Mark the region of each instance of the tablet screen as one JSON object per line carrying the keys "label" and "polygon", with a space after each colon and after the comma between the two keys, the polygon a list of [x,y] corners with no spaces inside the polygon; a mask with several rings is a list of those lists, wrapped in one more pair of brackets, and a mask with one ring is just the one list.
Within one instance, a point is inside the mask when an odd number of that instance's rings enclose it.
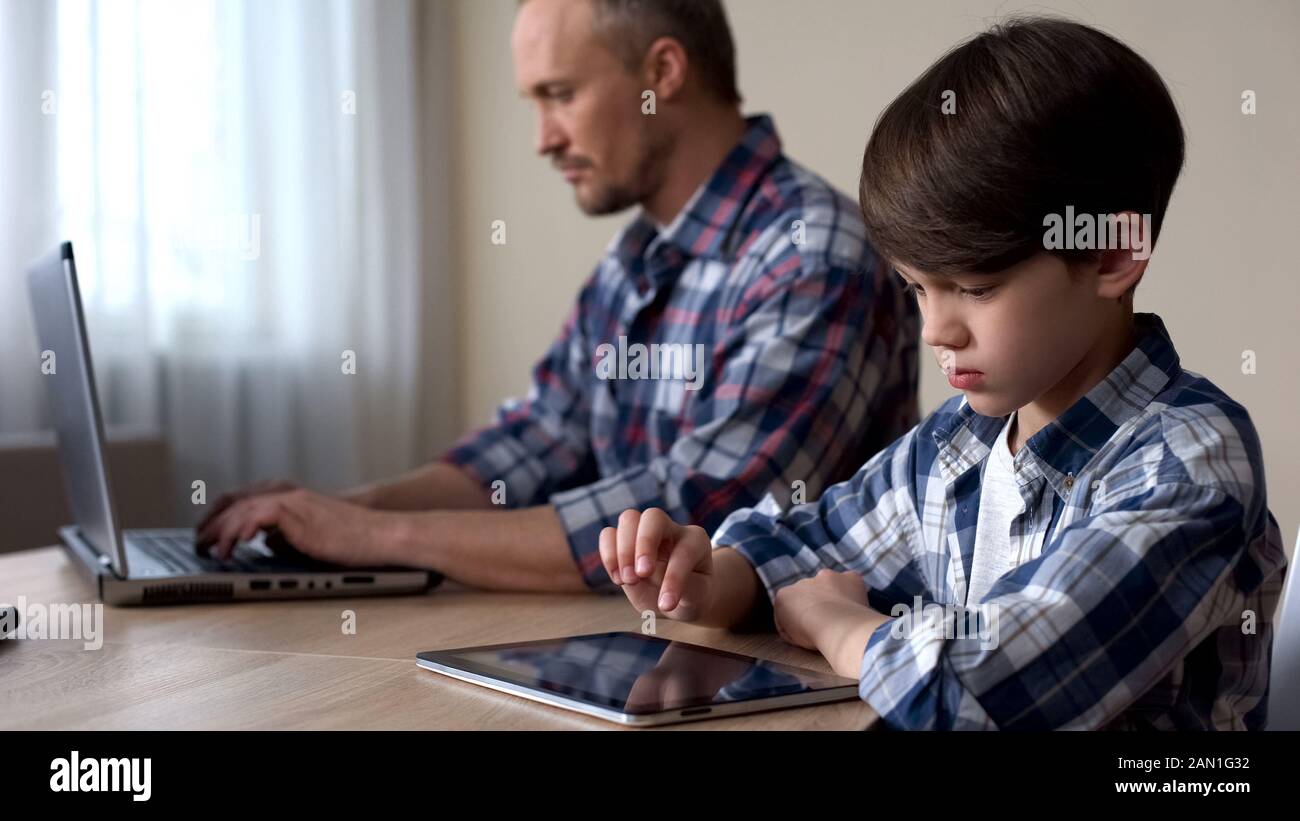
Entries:
{"label": "tablet screen", "polygon": [[418,658],[541,691],[545,691],[628,714],[644,714],[845,687],[857,687],[855,680],[638,633],[616,632],[542,641],[422,653]]}

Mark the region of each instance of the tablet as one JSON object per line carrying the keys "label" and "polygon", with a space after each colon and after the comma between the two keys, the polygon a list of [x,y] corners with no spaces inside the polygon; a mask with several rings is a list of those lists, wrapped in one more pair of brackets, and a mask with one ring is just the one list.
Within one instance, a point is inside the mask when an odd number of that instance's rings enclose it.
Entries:
{"label": "tablet", "polygon": [[858,681],[678,641],[630,632],[613,632],[556,639],[417,653],[417,664],[428,670],[518,696],[625,725],[649,726],[853,699],[858,697]]}

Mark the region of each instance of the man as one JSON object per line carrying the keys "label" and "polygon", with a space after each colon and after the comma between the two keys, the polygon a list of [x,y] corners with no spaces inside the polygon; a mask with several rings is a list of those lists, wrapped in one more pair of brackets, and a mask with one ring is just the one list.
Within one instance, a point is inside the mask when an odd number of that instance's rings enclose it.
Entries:
{"label": "man", "polygon": [[563,173],[584,213],[605,215],[639,204],[639,216],[617,236],[583,289],[559,337],[538,364],[528,399],[505,403],[493,424],[465,438],[439,461],[397,478],[331,497],[276,482],[224,497],[200,526],[198,544],[221,558],[260,529],[275,528],[308,555],[347,564],[377,563],[429,567],[467,584],[498,589],[574,590],[611,585],[598,553],[598,536],[626,508],[661,507],[681,521],[712,528],[729,512],[766,496],[795,501],[812,498],[916,423],[916,309],[869,247],[853,202],[784,157],[770,118],[741,116],[729,25],[717,0],[527,0],[520,4],[512,39],[517,84],[538,109],[537,149]]}

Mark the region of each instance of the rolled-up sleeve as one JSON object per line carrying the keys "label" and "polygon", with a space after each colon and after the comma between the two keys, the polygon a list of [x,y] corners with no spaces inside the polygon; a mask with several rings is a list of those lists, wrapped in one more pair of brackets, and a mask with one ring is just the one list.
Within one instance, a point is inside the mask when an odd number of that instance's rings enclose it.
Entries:
{"label": "rolled-up sleeve", "polygon": [[554,490],[595,475],[590,438],[591,400],[586,382],[591,355],[581,326],[582,304],[591,287],[590,282],[555,340],[533,370],[529,392],[524,400],[511,399],[502,404],[493,423],[469,434],[443,456],[442,461],[459,466],[488,489],[503,491],[502,504],[509,509],[544,503]]}
{"label": "rolled-up sleeve", "polygon": [[848,480],[830,487],[816,502],[784,509],[770,496],[753,508],[739,511],[728,517],[713,535],[714,547],[732,547],[751,563],[771,600],[781,588],[817,574],[822,568],[860,573],[868,589],[869,604],[877,610],[887,610],[890,604],[905,598],[922,583],[914,558],[920,551],[908,469],[918,427],[914,429],[871,459]]}

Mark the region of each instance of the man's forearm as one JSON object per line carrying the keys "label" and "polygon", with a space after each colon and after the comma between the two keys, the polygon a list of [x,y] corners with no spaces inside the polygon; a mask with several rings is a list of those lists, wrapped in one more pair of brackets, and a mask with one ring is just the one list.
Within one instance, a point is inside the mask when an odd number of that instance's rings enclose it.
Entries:
{"label": "man's forearm", "polygon": [[402,514],[402,523],[385,558],[397,564],[434,569],[461,583],[486,589],[558,592],[588,590],[573,559],[567,536],[554,509],[548,505],[517,510],[437,510]]}
{"label": "man's forearm", "polygon": [[490,495],[480,483],[459,467],[445,462],[432,462],[390,480],[382,480],[340,493],[343,498],[377,510],[408,511],[433,510],[483,510],[491,507]]}

